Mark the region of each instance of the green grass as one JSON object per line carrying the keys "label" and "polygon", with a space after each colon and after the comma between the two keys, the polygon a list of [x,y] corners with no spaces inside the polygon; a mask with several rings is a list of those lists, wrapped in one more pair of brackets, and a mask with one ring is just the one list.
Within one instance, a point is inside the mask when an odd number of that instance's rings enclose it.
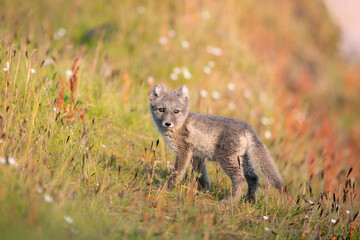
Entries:
{"label": "green grass", "polygon": [[[102,2],[77,0],[66,4],[62,1],[18,1],[2,1],[0,12],[0,157],[6,162],[0,166],[0,239],[100,239],[316,239],[360,239],[360,233],[356,215],[359,210],[359,155],[360,151],[359,106],[359,67],[348,65],[338,57],[335,49],[339,33],[330,20],[322,4],[310,0],[290,2],[286,1],[257,3],[252,1],[197,2],[189,1],[112,1]],[[230,182],[217,163],[208,163],[213,190],[210,194],[198,191],[195,174],[188,170],[185,180],[170,192],[165,186],[173,167],[173,154],[165,145],[153,123],[148,108],[148,93],[154,83],[161,83],[170,89],[186,84],[190,90],[192,111],[228,116],[246,121],[252,125],[271,152],[286,183],[286,193],[279,194],[262,179],[256,203],[241,202],[223,205],[218,201],[230,194]],[[76,87],[71,91],[66,71],[71,69],[76,58],[79,68]],[[173,68],[188,67],[192,79],[187,79],[181,74],[176,81],[170,79]],[[209,46],[220,48],[223,54],[217,56],[207,52]],[[61,28],[66,28],[66,35],[54,40],[54,34]],[[209,75],[202,68],[210,65],[214,64]],[[235,84],[235,91],[227,87],[228,82]],[[215,90],[220,94],[219,100],[212,97]],[[168,40],[163,46],[159,40],[162,36]],[[185,40],[189,42],[189,49],[180,44]],[[207,97],[200,96],[201,90],[207,90]],[[65,220],[67,216],[72,219],[71,224]]]}

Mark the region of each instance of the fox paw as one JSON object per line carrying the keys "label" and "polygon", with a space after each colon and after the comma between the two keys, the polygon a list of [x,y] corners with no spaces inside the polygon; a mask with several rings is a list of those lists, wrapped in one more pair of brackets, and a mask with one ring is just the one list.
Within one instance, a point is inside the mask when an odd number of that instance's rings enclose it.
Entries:
{"label": "fox paw", "polygon": [[222,204],[231,203],[248,202],[255,202],[255,196],[243,196],[241,197],[239,198],[241,199],[237,199],[232,197],[225,198],[220,200],[219,202]]}
{"label": "fox paw", "polygon": [[171,190],[175,187],[176,183],[175,185],[176,179],[176,177],[171,177],[168,182],[168,190]]}
{"label": "fox paw", "polygon": [[248,195],[246,196],[245,196],[241,199],[245,199],[243,200],[247,202],[253,203],[257,200],[256,199],[254,195],[249,195],[251,196]]}
{"label": "fox paw", "polygon": [[170,190],[174,189],[175,185],[170,181],[168,183],[167,189],[168,187],[168,190]]}

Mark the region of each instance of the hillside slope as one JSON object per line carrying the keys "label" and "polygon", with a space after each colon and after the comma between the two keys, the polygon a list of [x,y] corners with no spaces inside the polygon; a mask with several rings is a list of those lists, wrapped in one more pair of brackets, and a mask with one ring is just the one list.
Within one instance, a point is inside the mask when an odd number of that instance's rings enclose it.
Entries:
{"label": "hillside slope", "polygon": [[[65,4],[61,0],[41,1],[6,0],[1,3],[0,16],[0,237],[6,239],[90,238],[133,239],[218,239],[271,239],[360,238],[357,216],[359,208],[360,106],[360,72],[358,66],[349,66],[339,58],[336,48],[339,36],[321,1],[306,0],[228,1],[108,1],[104,2],[77,0]],[[190,90],[192,111],[227,116],[243,120],[251,124],[269,149],[279,168],[286,185],[286,192],[279,194],[262,179],[256,203],[220,204],[218,200],[230,194],[230,181],[216,163],[208,163],[213,192],[207,194],[197,190],[197,177],[189,170],[183,183],[169,192],[165,186],[173,165],[173,154],[165,145],[152,122],[148,108],[148,92],[154,83],[161,83],[170,89],[186,84]]]}

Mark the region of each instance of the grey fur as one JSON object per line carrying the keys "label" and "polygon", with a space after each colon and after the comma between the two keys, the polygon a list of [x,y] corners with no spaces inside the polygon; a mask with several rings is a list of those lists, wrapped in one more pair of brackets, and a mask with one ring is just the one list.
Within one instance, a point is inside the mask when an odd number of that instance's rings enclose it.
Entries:
{"label": "grey fur", "polygon": [[232,188],[232,198],[238,201],[241,197],[241,191],[246,181],[248,185],[247,199],[254,200],[258,187],[258,177],[254,169],[255,166],[265,177],[270,184],[279,189],[284,185],[278,170],[267,149],[250,125],[242,121],[220,116],[199,114],[195,113],[189,111],[189,92],[187,87],[183,86],[172,91],[168,91],[162,86],[156,83],[151,90],[150,95],[150,110],[156,126],[166,143],[176,153],[174,169],[169,182],[169,188],[181,181],[187,168],[192,160],[193,169],[201,173],[199,181],[200,185],[206,190],[210,190],[210,180],[206,168],[206,159],[219,162],[222,168],[231,180]]}

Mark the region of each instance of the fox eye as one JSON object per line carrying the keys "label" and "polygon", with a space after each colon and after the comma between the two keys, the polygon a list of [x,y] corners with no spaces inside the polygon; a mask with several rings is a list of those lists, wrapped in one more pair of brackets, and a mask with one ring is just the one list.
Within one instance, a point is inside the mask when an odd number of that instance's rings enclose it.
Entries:
{"label": "fox eye", "polygon": [[175,112],[173,113],[177,114],[181,111],[177,109],[173,111]]}
{"label": "fox eye", "polygon": [[159,112],[164,112],[165,110],[165,108],[159,108]]}

